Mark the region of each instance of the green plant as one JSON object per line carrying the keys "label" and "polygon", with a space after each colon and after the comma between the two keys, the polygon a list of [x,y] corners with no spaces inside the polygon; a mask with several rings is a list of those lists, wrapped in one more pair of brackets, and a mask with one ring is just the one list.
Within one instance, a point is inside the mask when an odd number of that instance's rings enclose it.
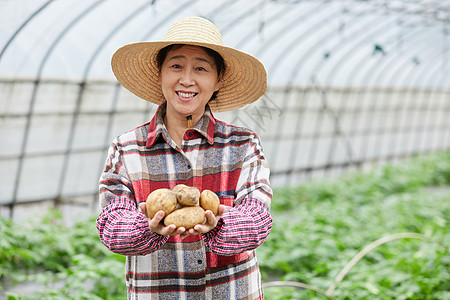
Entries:
{"label": "green plant", "polygon": [[0,242],[0,279],[3,285],[29,281],[41,284],[49,287],[42,290],[28,294],[6,293],[9,299],[123,299],[126,294],[124,279],[124,257],[108,251],[99,240],[93,217],[72,227],[63,226],[61,215],[58,211],[51,211],[40,223],[17,224],[8,219],[0,219],[0,234],[2,238]]}
{"label": "green plant", "polygon": [[[370,173],[355,173],[333,180],[311,181],[297,187],[278,189],[274,191],[272,210],[275,222],[269,238],[257,251],[264,282],[275,280],[303,282],[322,290],[327,290],[347,263],[363,248],[379,238],[403,232],[418,233],[430,239],[426,241],[406,239],[393,241],[372,250],[354,266],[337,286],[332,295],[338,299],[443,299],[450,296],[450,257],[447,243],[450,239],[450,153],[444,152],[416,158],[400,163],[379,167]],[[313,291],[300,291],[287,287],[266,289],[266,299],[326,299]],[[447,192],[436,192],[436,186],[447,187]]]}

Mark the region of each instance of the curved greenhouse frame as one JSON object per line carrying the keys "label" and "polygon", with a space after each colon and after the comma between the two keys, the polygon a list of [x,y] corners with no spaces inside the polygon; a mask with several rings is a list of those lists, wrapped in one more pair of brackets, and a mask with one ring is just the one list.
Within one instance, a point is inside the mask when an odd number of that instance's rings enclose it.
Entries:
{"label": "curved greenhouse frame", "polygon": [[26,0],[0,2],[0,133],[2,140],[0,151],[0,202],[2,215],[12,215],[17,205],[49,201],[53,204],[71,204],[92,207],[96,206],[97,184],[109,144],[115,136],[149,120],[155,109],[153,105],[137,98],[119,85],[111,72],[110,61],[113,52],[122,45],[133,42],[162,39],[169,25],[178,18],[191,15],[203,16],[214,22],[221,31],[225,44],[256,56],[267,67],[269,88],[265,96],[257,102],[233,112],[215,114],[219,119],[251,128],[260,135],[272,170],[272,182],[274,186],[299,184],[308,178],[339,175],[343,172],[427,152],[450,149],[450,2],[437,0],[365,1],[352,0],[332,1],[256,0],[198,1],[124,1]]}

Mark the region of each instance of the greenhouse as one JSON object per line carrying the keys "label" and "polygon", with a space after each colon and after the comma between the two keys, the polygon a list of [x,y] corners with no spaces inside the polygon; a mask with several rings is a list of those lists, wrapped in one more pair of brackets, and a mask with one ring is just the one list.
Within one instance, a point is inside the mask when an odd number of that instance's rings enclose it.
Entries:
{"label": "greenhouse", "polygon": [[[158,106],[144,101],[120,85],[111,70],[111,57],[118,48],[129,43],[162,40],[170,24],[185,16],[199,16],[211,21],[219,28],[225,45],[252,55],[261,61],[267,72],[267,92],[257,101],[234,111],[213,113],[217,119],[253,130],[260,137],[270,169],[270,182],[274,190],[271,210],[275,220],[271,235],[258,250],[267,299],[426,299],[445,299],[450,296],[449,246],[450,184],[450,2],[439,0],[317,0],[226,0],[218,1],[196,0],[169,1],[69,0],[2,0],[0,4],[0,162],[0,198],[1,234],[6,239],[0,245],[0,297],[8,295],[14,299],[30,299],[20,295],[25,290],[43,292],[35,299],[66,299],[73,290],[81,291],[74,299],[110,299],[125,294],[123,257],[106,251],[96,235],[95,218],[99,213],[99,179],[111,141],[119,135],[151,120]],[[367,245],[383,237],[378,248],[365,253],[353,270],[339,273],[354,256]],[[29,235],[13,231],[15,224],[42,221],[41,232]],[[110,259],[96,269],[85,260],[99,260],[103,257]],[[65,261],[49,260],[64,267],[49,266],[47,256],[64,257]],[[110,282],[100,279],[108,276],[108,269],[116,271]],[[83,239],[82,246],[68,243],[70,239]],[[124,290],[108,289],[107,284],[116,286],[118,281]],[[33,245],[33,238],[44,240],[39,247]],[[65,230],[59,241],[50,238]],[[81,279],[81,271],[94,275]],[[10,274],[12,270],[24,270],[20,275]],[[41,254],[35,257],[23,249]],[[382,256],[392,258],[390,265]],[[50,249],[39,248],[47,243]]]}

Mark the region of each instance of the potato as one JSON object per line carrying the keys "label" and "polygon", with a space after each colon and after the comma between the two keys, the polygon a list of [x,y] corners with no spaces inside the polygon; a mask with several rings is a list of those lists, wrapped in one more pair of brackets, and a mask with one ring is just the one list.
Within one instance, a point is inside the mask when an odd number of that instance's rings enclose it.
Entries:
{"label": "potato", "polygon": [[205,211],[210,209],[215,216],[216,214],[217,216],[220,203],[220,201],[218,197],[215,193],[210,190],[203,190],[200,196],[200,205]]}
{"label": "potato", "polygon": [[178,184],[173,188],[173,192],[176,193],[178,201],[181,205],[186,206],[198,206],[199,202],[200,195],[200,191],[197,188],[188,186],[183,184]]}
{"label": "potato", "polygon": [[153,218],[158,211],[163,210],[166,216],[175,210],[177,204],[177,200],[176,195],[171,189],[158,189],[149,194],[147,198],[146,205],[147,213],[149,218]]}
{"label": "potato", "polygon": [[196,206],[191,207],[184,207],[180,209],[174,211],[165,217],[164,222],[165,226],[170,226],[168,225],[174,224],[177,228],[182,227],[189,229],[193,227],[198,224],[205,224],[206,222],[205,212],[202,207]]}

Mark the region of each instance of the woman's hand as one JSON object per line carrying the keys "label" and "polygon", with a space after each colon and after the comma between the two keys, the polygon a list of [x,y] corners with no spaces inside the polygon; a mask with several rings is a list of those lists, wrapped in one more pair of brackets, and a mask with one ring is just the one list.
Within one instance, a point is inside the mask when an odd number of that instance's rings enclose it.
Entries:
{"label": "woman's hand", "polygon": [[183,227],[176,228],[176,226],[172,224],[166,227],[162,221],[165,215],[163,210],[157,212],[152,219],[149,218],[147,212],[146,207],[146,203],[144,202],[139,204],[139,207],[142,212],[146,217],[148,220],[149,224],[149,228],[154,232],[161,235],[182,235],[186,233],[186,229]]}

